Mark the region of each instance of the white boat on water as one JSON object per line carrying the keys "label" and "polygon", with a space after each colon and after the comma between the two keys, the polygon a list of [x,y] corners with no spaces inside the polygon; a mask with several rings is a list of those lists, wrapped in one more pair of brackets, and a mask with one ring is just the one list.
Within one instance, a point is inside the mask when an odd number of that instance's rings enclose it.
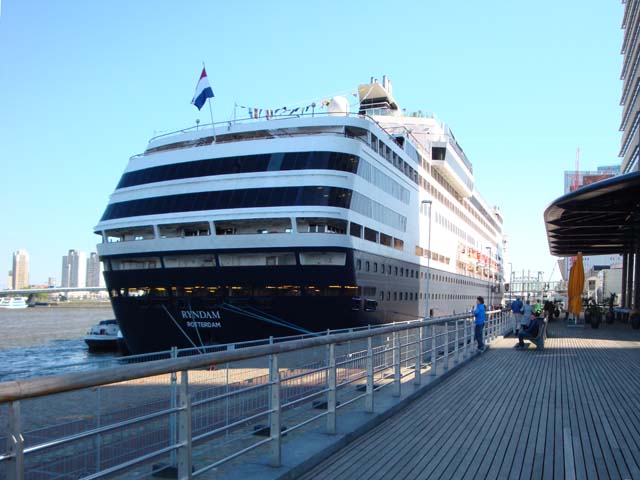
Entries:
{"label": "white boat on water", "polygon": [[22,309],[28,307],[25,297],[5,297],[0,300],[0,308],[13,309]]}
{"label": "white boat on water", "polygon": [[99,324],[92,326],[84,338],[85,343],[87,344],[90,350],[118,350],[118,340],[121,336],[119,328],[115,319],[101,320]]}

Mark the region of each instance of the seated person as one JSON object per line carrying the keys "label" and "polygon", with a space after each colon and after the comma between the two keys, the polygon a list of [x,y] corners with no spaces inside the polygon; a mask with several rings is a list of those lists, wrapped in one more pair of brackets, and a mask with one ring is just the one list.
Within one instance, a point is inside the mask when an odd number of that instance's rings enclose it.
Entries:
{"label": "seated person", "polygon": [[540,325],[540,321],[542,321],[533,311],[530,315],[530,320],[526,327],[521,330],[518,336],[519,340],[519,343],[515,345],[515,348],[522,348],[525,346],[524,339],[527,338],[534,338],[538,336]]}

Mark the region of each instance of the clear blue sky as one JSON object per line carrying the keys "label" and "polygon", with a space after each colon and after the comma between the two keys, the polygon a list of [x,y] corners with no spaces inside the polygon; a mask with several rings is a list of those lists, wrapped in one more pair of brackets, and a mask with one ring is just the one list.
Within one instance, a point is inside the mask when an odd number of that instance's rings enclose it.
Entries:
{"label": "clear blue sky", "polygon": [[204,60],[215,95],[214,121],[230,119],[234,103],[274,108],[353,89],[373,76],[390,75],[396,98],[403,108],[433,112],[450,125],[474,165],[478,187],[488,201],[501,207],[509,240],[508,256],[515,269],[551,272],[555,261],[549,254],[542,214],[545,207],[563,193],[563,172],[574,168],[575,149],[581,147],[583,170],[618,162],[621,83],[620,79],[623,5],[618,1],[568,0],[453,2],[449,0],[389,1],[234,1],[230,2],[2,0],[0,18],[0,198],[4,207],[0,245],[0,287],[5,286],[13,250],[26,247],[31,257],[31,283],[45,282],[48,276],[60,277],[61,257],[71,248],[94,252],[97,238],[92,232],[130,156],[142,152],[153,133],[191,126],[197,117],[208,123],[208,110],[200,115],[190,101]]}

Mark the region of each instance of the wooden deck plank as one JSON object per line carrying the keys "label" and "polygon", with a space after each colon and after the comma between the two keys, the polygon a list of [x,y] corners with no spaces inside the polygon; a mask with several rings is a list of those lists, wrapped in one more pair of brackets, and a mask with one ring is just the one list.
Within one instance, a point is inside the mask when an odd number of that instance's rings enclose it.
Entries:
{"label": "wooden deck plank", "polygon": [[[391,443],[398,437],[419,441],[431,437],[431,432],[436,430],[449,421],[447,417],[441,415],[435,416],[430,412],[445,408],[451,401],[451,397],[460,397],[466,398],[465,394],[474,378],[473,371],[464,371],[456,378],[451,378],[451,383],[447,391],[435,391],[431,394],[427,394],[425,399],[428,408],[421,409],[418,415],[406,410],[401,414],[397,415],[372,431],[369,435],[371,439],[367,444],[367,449],[361,449],[360,444],[365,440],[358,440],[343,450],[355,464],[358,459],[364,459],[374,454],[378,460],[385,468],[380,469],[371,464],[367,463],[364,468],[348,465],[346,469],[338,470],[339,466],[337,462],[327,473],[338,475],[343,474],[376,475],[385,471],[392,462],[399,462],[403,459],[398,457],[398,453],[385,447]],[[385,429],[385,435],[376,436],[376,432]]]}
{"label": "wooden deck plank", "polygon": [[[311,471],[303,478],[559,478],[640,478],[640,410],[635,406],[640,390],[640,333],[620,325],[608,326],[599,330],[566,329],[563,325],[552,325],[545,351],[512,351],[513,339],[496,341],[489,352],[457,372],[400,413],[356,441]],[[542,369],[535,381],[527,377],[527,372],[536,368]],[[518,416],[521,406],[530,406],[528,415]]]}
{"label": "wooden deck plank", "polygon": [[[640,472],[627,442],[629,436],[627,426],[623,423],[619,423],[620,417],[624,415],[624,409],[621,405],[611,401],[608,390],[611,377],[615,377],[616,384],[622,387],[618,392],[622,393],[628,386],[624,380],[627,377],[617,370],[608,371],[606,375],[603,369],[602,348],[595,349],[591,348],[587,353],[592,370],[590,377],[592,395],[597,414],[602,424],[606,439],[614,457],[617,470],[612,472],[612,476],[624,478],[640,478]],[[603,404],[606,401],[610,408],[604,408]]]}
{"label": "wooden deck plank", "polygon": [[[525,360],[523,371],[515,377],[509,378],[505,385],[507,391],[514,394],[510,397],[506,396],[498,415],[498,419],[490,432],[491,436],[485,443],[486,447],[484,450],[480,449],[476,453],[475,457],[480,456],[481,461],[478,467],[474,468],[471,458],[461,461],[460,467],[448,478],[461,478],[463,474],[465,478],[496,478],[499,470],[507,457],[504,453],[512,440],[512,436],[516,423],[522,421],[520,407],[527,404],[536,387],[536,382],[531,381],[524,372],[530,372],[535,370],[535,356],[529,355]],[[514,351],[511,355],[520,355],[523,353]]]}
{"label": "wooden deck plank", "polygon": [[[499,442],[495,443],[495,455],[490,467],[486,474],[486,478],[505,478],[513,465],[513,459],[522,430],[524,418],[524,412],[530,399],[538,388],[538,383],[530,380],[522,371],[520,377],[525,385],[521,390],[521,395],[518,396],[511,409],[512,410],[504,415],[509,418],[507,423],[502,428],[502,436]],[[536,371],[537,364],[535,355],[531,355],[526,360],[524,371]],[[472,478],[472,472],[467,472],[466,477]]]}
{"label": "wooden deck plank", "polygon": [[581,448],[580,455],[584,462],[584,471],[588,479],[598,478],[598,474],[593,454],[591,441],[587,424],[584,400],[582,391],[580,388],[580,383],[578,373],[584,366],[577,360],[578,356],[579,347],[577,339],[571,339],[571,342],[562,342],[565,344],[569,343],[573,347],[573,351],[576,355],[576,361],[570,363],[569,366],[571,372],[572,390],[575,402],[575,411],[577,414],[577,419],[576,426]]}
{"label": "wooden deck plank", "polygon": [[[432,478],[461,478],[470,467],[474,472],[474,478],[483,477],[478,465],[470,466],[475,460],[479,464],[488,457],[487,450],[491,447],[491,443],[501,421],[512,410],[512,406],[516,402],[517,394],[521,387],[524,387],[522,378],[512,378],[510,370],[502,370],[499,375],[500,383],[497,390],[492,390],[485,393],[476,400],[480,403],[480,416],[473,422],[471,430],[465,439],[461,439],[462,443],[451,449],[438,467],[431,472]],[[502,392],[497,402],[493,401],[494,397],[497,392]]]}
{"label": "wooden deck plank", "polygon": [[[421,457],[417,455],[407,461],[397,473],[408,478],[421,478],[428,474],[445,460],[448,452],[460,448],[456,443],[469,436],[469,432],[473,430],[484,407],[478,400],[478,396],[484,395],[485,390],[499,388],[504,380],[499,376],[492,377],[489,381],[479,375],[480,369],[477,365],[473,365],[473,376],[471,381],[467,383],[467,389],[461,392],[459,396],[465,400],[454,405],[449,409],[450,415],[447,422],[439,424],[431,438],[418,446],[420,451],[429,451],[434,454]],[[442,438],[443,431],[448,433],[446,442],[438,441],[438,437]],[[501,369],[505,366],[500,362],[495,362],[496,368]],[[448,397],[450,404],[452,397]]]}
{"label": "wooden deck plank", "polygon": [[[474,396],[473,392],[469,395],[474,403],[474,412],[469,413],[465,418],[463,430],[453,430],[447,443],[439,446],[436,454],[439,458],[424,458],[412,471],[400,471],[407,478],[423,478],[438,477],[445,478],[442,471],[447,469],[451,463],[457,464],[456,457],[461,458],[475,452],[482,442],[479,436],[486,429],[487,417],[491,413],[492,402],[487,402],[486,397],[491,398],[493,392],[499,391],[510,380],[509,375],[508,362],[501,365],[496,363],[497,357],[492,358],[487,355],[486,360],[490,366],[491,370],[498,373],[490,377],[498,383],[490,383],[478,377],[480,384]],[[458,407],[457,417],[465,414],[464,409]],[[452,431],[448,428],[439,433],[446,436],[447,431]],[[431,444],[437,444],[437,439],[432,439]]]}
{"label": "wooden deck plank", "polygon": [[[544,434],[546,431],[546,412],[548,408],[548,399],[550,384],[552,376],[551,368],[549,368],[551,355],[541,356],[541,361],[545,374],[539,393],[530,409],[532,411],[531,418],[532,423],[528,438],[526,442],[520,471],[518,475],[514,477],[512,470],[512,478],[526,479],[531,478],[534,468],[539,462],[544,450]],[[542,478],[540,475],[532,478]],[[540,438],[542,438],[542,444]]]}
{"label": "wooden deck plank", "polygon": [[586,478],[586,472],[584,468],[584,459],[582,453],[582,447],[578,431],[576,406],[572,380],[571,367],[572,351],[567,348],[569,344],[565,348],[567,351],[562,360],[562,377],[563,399],[562,407],[563,411],[562,416],[562,430],[563,458],[564,462],[563,469],[563,477],[567,480],[574,480],[578,478],[582,479]]}

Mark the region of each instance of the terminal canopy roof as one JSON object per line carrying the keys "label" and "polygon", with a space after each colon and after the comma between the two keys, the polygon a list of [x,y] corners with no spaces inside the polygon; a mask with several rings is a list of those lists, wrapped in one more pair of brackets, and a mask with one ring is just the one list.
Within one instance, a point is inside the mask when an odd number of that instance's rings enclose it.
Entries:
{"label": "terminal canopy roof", "polygon": [[570,256],[581,252],[588,255],[599,254],[612,254],[634,251],[637,247],[638,238],[640,234],[640,171],[617,176],[582,187],[557,199],[545,210],[544,216],[551,255]]}

